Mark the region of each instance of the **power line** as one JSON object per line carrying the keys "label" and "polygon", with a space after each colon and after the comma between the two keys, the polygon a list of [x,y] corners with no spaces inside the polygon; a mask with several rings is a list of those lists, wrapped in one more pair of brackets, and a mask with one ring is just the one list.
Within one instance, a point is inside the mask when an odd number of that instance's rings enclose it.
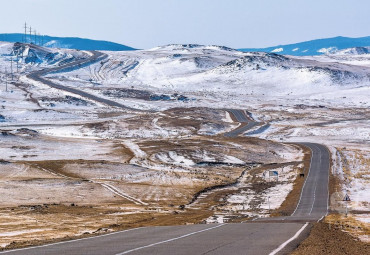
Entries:
{"label": "power line", "polygon": [[35,29],[34,32],[34,44],[37,45],[36,31]]}
{"label": "power line", "polygon": [[11,81],[13,81],[13,57],[10,58],[11,64]]}
{"label": "power line", "polygon": [[30,39],[30,43],[32,43],[32,29],[30,25],[29,29]]}
{"label": "power line", "polygon": [[8,87],[7,74],[7,70],[5,67],[5,80],[6,88],[6,92],[9,90],[7,89]]}
{"label": "power line", "polygon": [[42,46],[44,42],[44,35],[41,35],[39,32],[38,34],[35,28],[33,31],[31,26],[28,27],[26,21],[24,24],[24,35],[23,42],[26,43],[28,42],[28,38],[27,38],[29,35],[29,42],[30,44],[34,43],[33,44]]}
{"label": "power line", "polygon": [[16,65],[17,73],[19,73],[19,64],[18,66],[19,62],[19,57],[17,53],[16,58]]}
{"label": "power line", "polygon": [[25,21],[24,28],[24,43],[27,43],[27,24]]}

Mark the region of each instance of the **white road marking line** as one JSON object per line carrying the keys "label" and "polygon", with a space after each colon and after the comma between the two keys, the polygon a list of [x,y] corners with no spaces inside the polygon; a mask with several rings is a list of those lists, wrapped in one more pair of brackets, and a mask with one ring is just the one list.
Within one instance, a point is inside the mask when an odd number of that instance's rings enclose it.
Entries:
{"label": "white road marking line", "polygon": [[146,227],[137,227],[139,228],[135,228],[121,231],[109,233],[107,234],[89,237],[77,239],[66,241],[48,244],[37,246],[27,247],[25,248],[13,249],[5,251],[0,251],[0,254],[2,254],[20,251],[46,247],[61,244],[75,242],[85,240],[103,237],[122,233],[140,229],[144,228],[148,228]]}
{"label": "white road marking line", "polygon": [[268,254],[270,255],[274,255],[276,254],[283,249],[287,245],[292,241],[298,237],[303,231],[307,226],[308,224],[307,222],[302,228],[297,231],[295,235],[282,244],[276,249],[272,251],[272,252]]}
{"label": "white road marking line", "polygon": [[327,152],[329,157],[328,164],[328,169],[329,173],[328,171],[327,186],[327,211],[325,215],[326,216],[328,215],[329,211],[329,196],[330,198],[329,189],[329,178],[331,170],[330,167],[331,157],[331,153],[329,149],[327,148],[329,147],[324,146]]}
{"label": "white road marking line", "polygon": [[291,215],[292,217],[295,214],[300,204],[302,197],[305,186],[310,174],[312,165],[313,151],[309,146],[302,144],[305,146],[309,148],[311,152],[311,156],[310,165],[309,169],[308,174],[304,183],[303,188],[302,186],[300,197],[297,205],[294,211]]}
{"label": "white road marking line", "polygon": [[[316,174],[315,182],[315,186],[313,195],[313,199],[314,197],[313,201],[309,214],[310,215],[311,215],[315,202],[316,198],[316,194],[317,182],[317,176]],[[322,155],[320,147],[319,147],[314,144],[312,144],[312,146],[319,150],[319,165],[321,165],[321,161]],[[312,158],[311,159],[312,161]]]}
{"label": "white road marking line", "polygon": [[220,225],[219,225],[209,228],[194,232],[177,237],[162,241],[147,245],[139,247],[116,254],[117,255],[121,255],[125,254],[139,250],[155,246],[161,244],[170,242],[187,237],[195,234],[207,231],[224,226],[226,224],[222,224]]}
{"label": "white road marking line", "polygon": [[316,192],[317,184],[316,186],[317,182],[315,182],[315,187],[313,197],[314,198],[313,201],[310,212],[309,211],[309,215],[311,215],[315,202],[316,198]]}

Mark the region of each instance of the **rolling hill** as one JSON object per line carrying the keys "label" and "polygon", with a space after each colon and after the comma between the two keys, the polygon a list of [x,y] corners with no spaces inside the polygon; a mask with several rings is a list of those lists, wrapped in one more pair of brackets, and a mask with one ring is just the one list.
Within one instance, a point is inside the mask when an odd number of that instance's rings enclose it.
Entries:
{"label": "rolling hill", "polygon": [[302,56],[319,55],[330,53],[334,53],[340,50],[350,48],[359,47],[370,46],[370,36],[366,37],[356,38],[343,37],[339,36],[339,37],[330,38],[313,40],[299,43],[284,45],[280,45],[272,47],[262,48],[244,48],[239,50],[246,52],[252,51],[267,52],[288,55]]}
{"label": "rolling hill", "polygon": [[[41,42],[42,46],[54,48],[62,48],[84,50],[97,50],[118,51],[126,51],[135,50],[134,48],[124,45],[112,42],[106,41],[95,40],[73,37],[53,37],[44,35],[46,36],[38,37],[36,38],[37,42]],[[24,34],[16,33],[9,34],[0,34],[0,41],[11,42],[22,42],[24,39]],[[27,42],[31,42],[29,36],[27,38]],[[32,36],[32,42],[34,42],[34,36]]]}

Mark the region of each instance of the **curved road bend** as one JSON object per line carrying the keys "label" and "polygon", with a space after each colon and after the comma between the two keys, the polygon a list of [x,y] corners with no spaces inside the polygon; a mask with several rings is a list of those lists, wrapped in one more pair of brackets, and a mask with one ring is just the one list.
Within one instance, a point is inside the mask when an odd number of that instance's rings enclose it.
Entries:
{"label": "curved road bend", "polygon": [[329,192],[328,188],[329,180],[330,156],[328,149],[324,145],[313,143],[296,143],[296,144],[308,147],[311,151],[311,159],[310,168],[307,176],[305,176],[305,181],[303,186],[298,204],[294,212],[289,216],[260,219],[256,221],[269,221],[310,222],[319,220],[328,213],[329,199]]}
{"label": "curved road bend", "polygon": [[233,109],[227,109],[227,111],[233,115],[237,120],[237,121],[241,123],[241,125],[237,128],[224,134],[224,136],[229,137],[235,137],[241,134],[242,134],[248,130],[251,129],[256,126],[260,125],[262,123],[257,122],[250,118],[246,116],[246,115],[245,111],[241,110]]}
{"label": "curved road bend", "polygon": [[63,85],[57,84],[48,79],[43,78],[44,75],[55,72],[60,72],[65,71],[72,68],[79,68],[82,66],[92,64],[98,61],[100,61],[107,57],[107,55],[103,53],[95,51],[91,51],[92,56],[86,59],[80,59],[64,65],[57,67],[39,70],[26,75],[27,78],[40,82],[53,88],[61,90],[72,93],[91,100],[110,106],[130,110],[139,111],[139,110],[123,105],[114,101],[96,96],[75,88],[69,87]]}
{"label": "curved road bend", "polygon": [[245,223],[231,224],[205,224],[182,226],[148,227],[112,233],[106,235],[30,248],[0,252],[0,254],[19,255],[58,255],[62,253],[78,255],[89,254],[93,255],[152,254],[248,254],[254,255],[265,254],[273,254],[283,243],[288,243],[280,252],[286,254],[294,249],[303,233],[308,232],[306,221],[316,221],[327,214],[328,189],[329,153],[324,146],[312,143],[301,143],[312,150],[312,161],[309,170],[296,211],[289,217],[273,218],[262,221],[250,221]]}
{"label": "curved road bend", "polygon": [[324,145],[313,143],[296,143],[296,144],[308,147],[311,151],[311,157],[310,168],[305,180],[304,185],[302,188],[300,199],[298,204],[295,210],[291,216],[286,217],[270,218],[270,220],[289,220],[296,221],[294,220],[307,221],[316,221],[326,215],[328,211],[329,189],[328,191],[329,181],[330,155],[328,149]]}

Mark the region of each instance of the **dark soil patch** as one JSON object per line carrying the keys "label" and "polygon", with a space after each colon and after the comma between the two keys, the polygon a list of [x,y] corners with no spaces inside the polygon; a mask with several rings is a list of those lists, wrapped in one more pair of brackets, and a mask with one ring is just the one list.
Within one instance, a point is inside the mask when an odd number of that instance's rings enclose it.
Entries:
{"label": "dark soil patch", "polygon": [[138,90],[132,89],[110,89],[103,91],[103,95],[104,95],[117,98],[134,98],[146,100],[149,100],[151,94],[147,91]]}
{"label": "dark soil patch", "polygon": [[352,255],[359,255],[370,254],[370,244],[362,242],[348,234],[326,223],[321,222],[315,224],[311,231],[309,237],[299,245],[297,249],[291,254],[296,255],[305,255],[309,254],[316,255],[316,254],[337,255],[345,254]]}
{"label": "dark soil patch", "polygon": [[265,182],[265,181],[261,179],[260,181],[254,180],[252,180],[252,183],[250,189],[256,192],[256,194],[259,194],[270,188],[277,185],[273,182]]}

